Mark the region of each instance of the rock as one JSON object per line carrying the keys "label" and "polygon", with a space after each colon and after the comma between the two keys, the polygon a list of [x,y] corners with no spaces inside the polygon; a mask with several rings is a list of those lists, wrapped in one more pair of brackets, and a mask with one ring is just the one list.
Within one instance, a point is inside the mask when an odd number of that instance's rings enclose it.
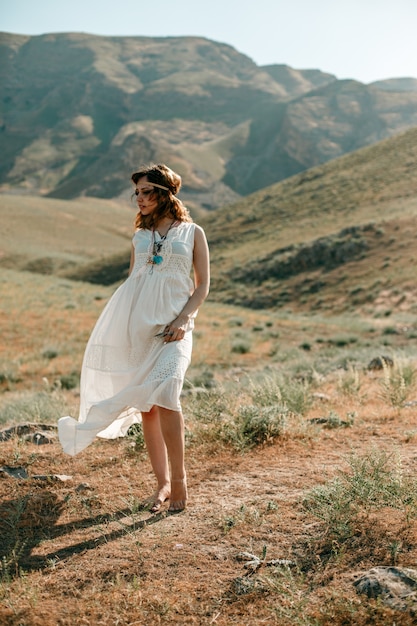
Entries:
{"label": "rock", "polygon": [[343,420],[336,416],[328,416],[330,417],[312,418],[308,421],[312,424],[323,425],[324,428],[332,429],[337,428],[347,428],[352,426],[352,421]]}
{"label": "rock", "polygon": [[25,468],[23,467],[17,467],[4,466],[0,467],[0,474],[4,474],[11,477],[19,479],[26,479],[28,478],[28,474]]}
{"label": "rock", "polygon": [[373,358],[370,362],[367,367],[368,370],[382,370],[385,364],[386,367],[393,367],[394,365],[393,359],[391,357],[384,355]]}
{"label": "rock", "polygon": [[40,480],[50,482],[66,482],[72,480],[73,477],[69,475],[34,475],[33,474],[32,479],[36,480]]}
{"label": "rock", "polygon": [[25,435],[23,440],[33,443],[37,445],[41,445],[55,443],[57,440],[57,433],[55,432],[36,431],[36,432]]}
{"label": "rock", "polygon": [[331,396],[328,395],[328,394],[317,392],[316,392],[312,394],[312,396],[313,398],[324,402],[327,402],[331,400]]}
{"label": "rock", "polygon": [[44,433],[46,431],[56,431],[58,426],[49,424],[44,424],[22,423],[8,428],[0,431],[0,441],[6,441],[10,439],[14,436],[19,436],[19,437],[33,433],[40,432]]}
{"label": "rock", "polygon": [[281,280],[311,270],[324,268],[328,270],[359,258],[365,253],[369,246],[367,239],[369,235],[369,230],[374,228],[372,224],[342,229],[338,233],[319,238],[306,244],[296,246],[292,244],[278,249],[263,258],[251,263],[250,269],[245,265],[235,271],[235,279],[242,280],[246,283],[263,281],[272,278]]}
{"label": "rock", "polygon": [[272,559],[268,561],[265,562],[265,565],[271,567],[280,567],[287,568],[294,567],[296,566],[296,562],[288,559],[284,559],[282,558],[280,559]]}
{"label": "rock", "polygon": [[296,565],[295,562],[288,559],[282,558],[266,560],[265,555],[262,558],[247,552],[239,552],[235,557],[237,561],[244,562],[244,568],[248,570],[249,574],[255,573],[260,567],[264,565],[268,567],[292,567]]}
{"label": "rock", "polygon": [[93,490],[91,486],[87,483],[80,483],[75,489],[75,490],[77,493],[81,493],[86,491],[90,491]]}
{"label": "rock", "polygon": [[353,583],[356,588],[357,593],[365,594],[370,598],[380,598],[384,603],[392,608],[404,611],[410,611],[413,615],[417,613],[417,570],[415,569],[390,566],[379,566],[371,569],[361,576]]}
{"label": "rock", "polygon": [[29,475],[25,467],[18,467],[2,466],[0,469],[0,475],[4,474],[4,475],[15,478],[20,479],[29,479],[40,480],[50,482],[66,482],[72,480],[73,477],[68,475],[37,475],[29,476]]}

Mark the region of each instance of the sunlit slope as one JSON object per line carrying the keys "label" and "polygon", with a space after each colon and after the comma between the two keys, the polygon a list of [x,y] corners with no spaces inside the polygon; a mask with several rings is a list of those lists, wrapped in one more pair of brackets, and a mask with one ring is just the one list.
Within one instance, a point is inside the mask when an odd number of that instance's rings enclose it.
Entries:
{"label": "sunlit slope", "polygon": [[69,201],[36,197],[2,194],[0,198],[0,266],[21,269],[28,269],[42,273],[53,273],[57,270],[76,266],[97,258],[106,257],[115,253],[129,250],[129,240],[133,231],[134,207],[130,208],[129,203],[89,198]]}
{"label": "sunlit slope", "polygon": [[334,307],[337,301],[341,307],[353,305],[348,293],[353,289],[372,300],[378,297],[379,290],[371,287],[377,281],[387,289],[405,287],[414,278],[417,253],[417,128],[320,166],[256,193],[209,216],[204,223],[211,245],[214,297],[224,301],[235,302],[256,307],[282,305],[290,302],[297,306]]}

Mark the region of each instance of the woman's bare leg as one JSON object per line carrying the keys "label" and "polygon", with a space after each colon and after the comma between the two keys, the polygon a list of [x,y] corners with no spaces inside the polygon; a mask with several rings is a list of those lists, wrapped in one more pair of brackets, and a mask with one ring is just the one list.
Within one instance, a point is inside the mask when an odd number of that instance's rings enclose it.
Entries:
{"label": "woman's bare leg", "polygon": [[160,417],[158,407],[153,407],[150,412],[142,412],[142,424],[144,439],[149,456],[152,468],[157,480],[157,490],[154,497],[154,501],[151,510],[156,513],[160,508],[163,502],[170,497],[170,479],[167,449],[161,427]]}
{"label": "woman's bare leg", "polygon": [[171,478],[170,511],[180,511],[185,508],[187,499],[187,491],[185,465],[184,452],[185,448],[184,435],[184,419],[181,411],[173,411],[159,406],[160,427],[166,447],[171,470]]}

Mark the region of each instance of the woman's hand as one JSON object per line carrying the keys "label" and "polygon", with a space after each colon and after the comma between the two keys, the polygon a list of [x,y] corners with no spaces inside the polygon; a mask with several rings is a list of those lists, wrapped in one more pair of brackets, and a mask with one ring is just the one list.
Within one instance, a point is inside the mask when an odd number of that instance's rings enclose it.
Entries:
{"label": "woman's hand", "polygon": [[164,332],[164,343],[181,340],[184,338],[187,326],[189,321],[188,316],[182,316],[180,315],[172,322],[165,327]]}

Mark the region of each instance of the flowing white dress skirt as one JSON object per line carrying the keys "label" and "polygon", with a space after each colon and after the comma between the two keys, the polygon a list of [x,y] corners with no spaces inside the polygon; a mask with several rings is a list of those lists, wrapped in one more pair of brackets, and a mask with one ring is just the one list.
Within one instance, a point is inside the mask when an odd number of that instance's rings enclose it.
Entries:
{"label": "flowing white dress skirt", "polygon": [[[66,454],[75,455],[84,449],[98,436],[105,438],[117,438],[125,435],[131,425],[141,421],[141,412],[147,412],[155,405],[174,410],[181,410],[180,396],[186,371],[191,361],[193,318],[189,323],[183,340],[165,343],[163,338],[155,336],[175,319],[182,310],[194,289],[190,274],[192,266],[195,227],[193,223],[182,222],[170,230],[161,250],[162,262],[156,266],[146,263],[152,251],[152,233],[148,230],[138,230],[133,237],[135,252],[135,264],[130,276],[115,292],[103,310],[93,330],[85,350],[81,373],[80,388],[80,409],[78,421],[69,415],[58,420],[59,439]],[[155,232],[156,242],[160,236]]]}

